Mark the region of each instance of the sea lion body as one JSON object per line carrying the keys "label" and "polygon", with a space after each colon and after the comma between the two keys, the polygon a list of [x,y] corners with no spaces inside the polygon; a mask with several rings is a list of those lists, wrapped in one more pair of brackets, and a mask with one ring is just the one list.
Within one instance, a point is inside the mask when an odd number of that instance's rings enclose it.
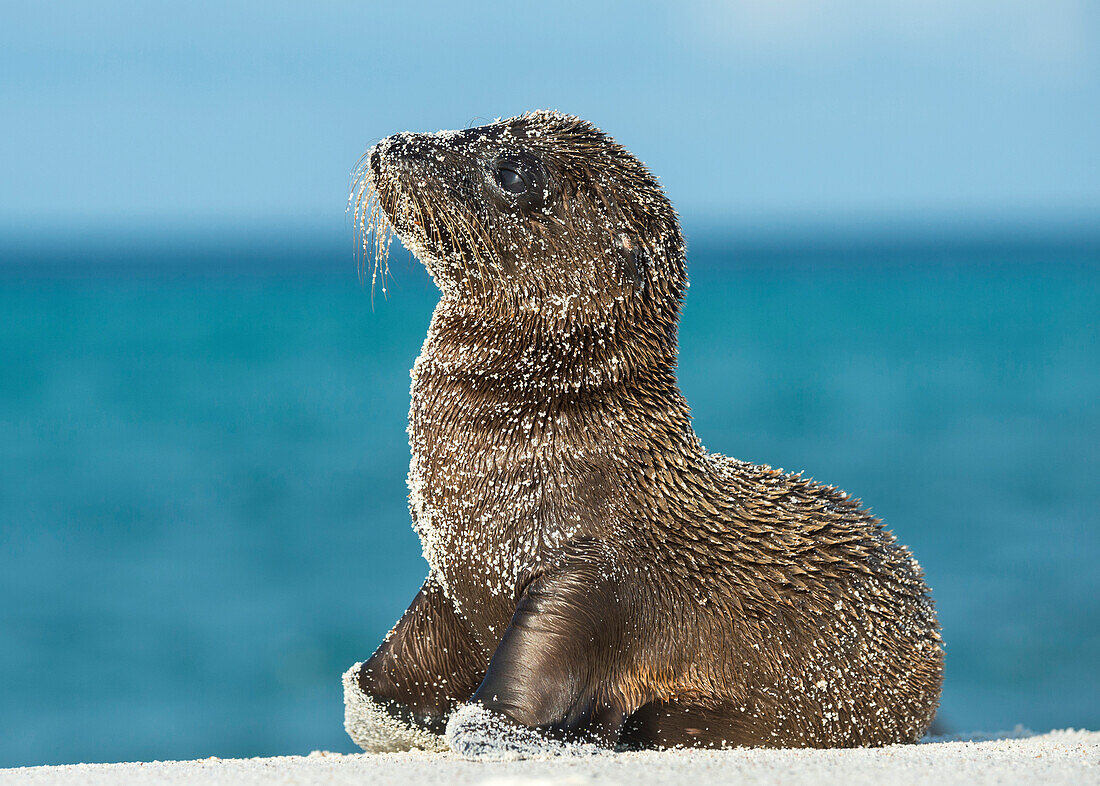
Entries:
{"label": "sea lion body", "polygon": [[469,131],[391,137],[371,150],[365,188],[399,236],[424,261],[443,293],[411,377],[409,505],[431,571],[419,596],[373,657],[346,674],[349,733],[365,748],[439,745],[439,732],[461,753],[544,750],[563,740],[601,745],[721,747],[739,745],[834,747],[914,741],[924,734],[936,710],[942,677],[942,652],[933,606],[915,560],[855,499],[813,481],[706,452],[696,436],[675,376],[677,323],[684,286],[684,247],[675,214],[652,177],[635,158],[583,120],[540,111]]}

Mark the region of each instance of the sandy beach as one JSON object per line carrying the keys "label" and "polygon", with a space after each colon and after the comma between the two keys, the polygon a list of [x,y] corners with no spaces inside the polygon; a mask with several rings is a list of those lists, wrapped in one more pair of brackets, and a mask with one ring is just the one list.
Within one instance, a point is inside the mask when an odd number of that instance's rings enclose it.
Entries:
{"label": "sandy beach", "polygon": [[1063,730],[1035,735],[1022,731],[1001,735],[980,735],[877,749],[681,751],[622,753],[513,762],[467,761],[446,753],[341,754],[314,752],[309,755],[250,759],[207,759],[195,761],[48,766],[0,770],[0,781],[6,784],[146,784],[151,783],[226,784],[369,784],[405,786],[426,783],[508,786],[558,784],[619,784],[634,786],[671,783],[710,784],[931,784],[1077,784],[1100,783],[1100,732]]}

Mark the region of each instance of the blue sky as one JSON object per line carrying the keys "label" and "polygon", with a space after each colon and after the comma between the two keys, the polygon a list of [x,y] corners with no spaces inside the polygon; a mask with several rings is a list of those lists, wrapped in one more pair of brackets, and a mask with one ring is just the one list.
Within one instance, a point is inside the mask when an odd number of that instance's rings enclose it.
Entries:
{"label": "blue sky", "polygon": [[581,114],[609,132],[651,165],[687,221],[750,229],[821,222],[1015,221],[1095,223],[1100,216],[1100,3],[1083,0],[920,0],[853,0],[648,3],[286,2],[70,2],[6,3],[0,11],[0,134],[0,231],[53,226],[128,228],[144,226],[342,226],[349,171],[369,143],[396,131],[458,127],[543,106]]}

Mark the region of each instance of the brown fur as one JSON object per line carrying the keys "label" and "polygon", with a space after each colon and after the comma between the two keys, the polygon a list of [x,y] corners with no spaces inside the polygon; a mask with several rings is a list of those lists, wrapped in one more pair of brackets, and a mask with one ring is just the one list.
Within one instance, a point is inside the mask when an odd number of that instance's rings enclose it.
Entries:
{"label": "brown fur", "polygon": [[[466,131],[390,137],[370,151],[357,197],[365,231],[384,232],[388,223],[427,266],[443,293],[412,374],[410,508],[432,572],[413,606],[360,673],[358,686],[396,715],[438,731],[455,706],[471,700],[511,723],[556,736],[641,746],[853,746],[915,741],[927,730],[939,700],[943,657],[934,610],[917,563],[857,501],[830,486],[706,452],[692,430],[689,409],[676,383],[677,323],[686,280],[683,243],[676,215],[653,176],[623,148],[578,117],[538,112]],[[518,199],[502,188],[495,171],[518,160],[541,188]],[[470,730],[453,723],[447,739],[460,749]]]}

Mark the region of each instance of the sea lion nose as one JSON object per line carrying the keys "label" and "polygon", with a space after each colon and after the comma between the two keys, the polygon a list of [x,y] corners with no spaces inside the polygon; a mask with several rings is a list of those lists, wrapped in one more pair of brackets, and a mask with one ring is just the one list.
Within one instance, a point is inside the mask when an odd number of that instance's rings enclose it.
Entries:
{"label": "sea lion nose", "polygon": [[403,133],[384,139],[376,148],[385,158],[385,163],[390,163],[414,167],[419,170],[438,159],[438,148],[427,135]]}
{"label": "sea lion nose", "polygon": [[414,134],[398,134],[383,139],[371,148],[368,154],[368,161],[371,171],[378,175],[383,168],[405,165],[414,162],[427,160],[422,144]]}

